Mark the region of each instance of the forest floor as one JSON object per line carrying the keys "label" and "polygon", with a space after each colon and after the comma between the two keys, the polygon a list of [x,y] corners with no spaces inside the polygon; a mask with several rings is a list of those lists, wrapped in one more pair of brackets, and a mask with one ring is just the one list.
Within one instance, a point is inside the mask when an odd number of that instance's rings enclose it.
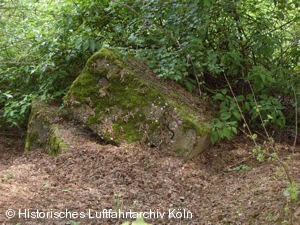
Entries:
{"label": "forest floor", "polygon": [[[258,163],[249,153],[251,143],[241,137],[237,137],[233,141],[215,146],[198,158],[188,161],[165,151],[136,144],[118,147],[99,143],[92,137],[83,131],[71,131],[74,145],[69,147],[72,149],[55,157],[45,154],[42,149],[24,153],[24,142],[16,137],[0,136],[0,221],[4,224],[72,224],[113,224],[120,224],[131,219],[109,219],[91,218],[96,216],[96,212],[101,212],[105,209],[142,212],[149,212],[150,209],[156,212],[166,213],[163,219],[149,219],[145,221],[154,225],[167,224],[282,224],[283,220],[293,215],[295,224],[300,224],[300,211],[297,203],[291,205],[283,194],[286,187],[286,179],[281,167],[275,162]],[[289,150],[289,146],[280,145],[281,156],[286,164],[291,177],[300,183],[300,152],[297,148],[294,155]],[[23,214],[18,218],[18,212],[24,213],[25,209],[29,212],[67,212],[67,219],[35,219],[32,213],[30,219],[25,219]],[[192,218],[168,218],[169,211],[174,209],[178,211],[189,210],[192,214]],[[8,219],[5,214],[7,209],[13,209],[17,213],[14,219]],[[70,219],[68,212],[78,213],[84,218]],[[239,165],[248,165],[243,169],[237,170]],[[46,216],[39,213],[40,217]]]}

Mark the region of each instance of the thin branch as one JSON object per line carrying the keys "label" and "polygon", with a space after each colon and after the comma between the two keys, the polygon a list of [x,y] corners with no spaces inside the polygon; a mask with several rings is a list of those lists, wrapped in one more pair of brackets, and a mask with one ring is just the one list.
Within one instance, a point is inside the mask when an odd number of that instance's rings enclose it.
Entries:
{"label": "thin branch", "polygon": [[110,0],[113,2],[120,5],[124,6],[129,9],[133,12],[137,14],[138,16],[139,14],[133,7],[129,5],[115,0]]}
{"label": "thin branch", "polygon": [[259,117],[261,121],[261,123],[263,127],[265,133],[268,139],[270,138],[269,134],[265,126],[264,122],[262,118],[262,116],[260,112],[260,110],[258,106],[258,102],[257,102],[255,94],[252,86],[249,80],[248,79],[248,83],[253,96],[254,101],[259,115]]}
{"label": "thin branch", "polygon": [[[249,133],[249,135],[251,135],[252,137],[253,134],[246,120],[242,111],[238,102],[236,98],[236,96],[228,79],[225,73],[225,71],[223,74],[226,81],[230,89],[231,93],[232,94],[235,101],[237,105],[239,111],[246,127]],[[258,147],[256,140],[252,138],[251,137],[251,141],[252,139],[256,147],[257,145]]]}
{"label": "thin branch", "polygon": [[186,56],[187,62],[190,62],[193,70],[193,73],[195,77],[197,84],[199,94],[200,98],[202,96],[201,85],[199,79],[197,75],[193,61],[190,57],[189,55],[183,47],[182,49],[180,42],[179,43],[178,39],[174,38],[175,41],[179,48],[180,49],[184,52]]}
{"label": "thin branch", "polygon": [[9,61],[1,62],[0,60],[0,66],[1,64],[8,65],[38,65],[38,63],[30,62],[17,62]]}
{"label": "thin branch", "polygon": [[295,134],[293,146],[293,150],[292,148],[293,153],[294,153],[296,146],[297,142],[298,130],[298,110],[297,112],[298,106],[296,92],[294,87],[292,85],[292,88],[295,100]]}
{"label": "thin branch", "polygon": [[273,29],[267,32],[266,34],[271,33],[277,30],[281,30],[284,26],[288,25],[293,22],[295,22],[297,17],[288,21],[283,24],[279,25],[281,26],[276,27]]}

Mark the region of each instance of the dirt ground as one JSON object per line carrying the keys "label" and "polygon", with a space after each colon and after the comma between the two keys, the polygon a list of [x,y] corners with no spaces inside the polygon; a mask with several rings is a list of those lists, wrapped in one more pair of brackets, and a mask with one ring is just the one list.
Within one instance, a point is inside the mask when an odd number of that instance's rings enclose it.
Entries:
{"label": "dirt ground", "polygon": [[[283,221],[293,217],[293,224],[300,224],[300,212],[298,203],[289,203],[284,193],[287,184],[282,168],[275,162],[258,163],[249,153],[251,143],[240,137],[235,138],[232,142],[218,145],[213,147],[207,152],[195,159],[187,161],[166,151],[144,146],[138,144],[118,147],[99,143],[92,137],[83,131],[71,131],[70,140],[73,144],[68,152],[63,153],[56,157],[48,155],[41,149],[27,153],[23,153],[24,145],[23,141],[16,137],[0,135],[0,221],[4,224],[120,224],[131,219],[94,218],[106,209],[139,212],[148,212],[165,213],[162,219],[154,218],[145,220],[153,225],[164,224],[263,224],[288,224]],[[300,183],[300,152],[298,148],[293,155],[289,150],[289,146],[281,145],[280,150],[283,159],[291,176],[296,182]],[[33,217],[42,217],[46,215],[37,212],[52,212],[52,219],[38,219]],[[15,210],[15,218],[7,219],[6,214],[8,209]],[[31,213],[29,218],[25,219],[25,211]],[[59,216],[68,218],[58,218],[54,215]],[[21,218],[17,218],[20,212]]]}

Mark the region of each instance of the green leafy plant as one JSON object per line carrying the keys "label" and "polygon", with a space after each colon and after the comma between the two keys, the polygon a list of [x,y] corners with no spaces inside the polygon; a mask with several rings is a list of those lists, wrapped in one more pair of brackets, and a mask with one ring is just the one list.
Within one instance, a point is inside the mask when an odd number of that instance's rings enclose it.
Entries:
{"label": "green leafy plant", "polygon": [[214,145],[218,140],[222,139],[225,139],[230,140],[237,132],[237,122],[235,121],[223,121],[219,119],[214,119],[211,124],[210,126],[211,128],[211,141]]}
{"label": "green leafy plant", "polygon": [[266,150],[261,146],[257,146],[253,147],[252,151],[254,155],[259,162],[264,162],[265,160],[266,154]]}
{"label": "green leafy plant", "polygon": [[252,167],[242,164],[241,165],[234,167],[233,170],[238,171],[249,171],[253,169]]}
{"label": "green leafy plant", "polygon": [[122,210],[123,202],[121,198],[121,195],[120,194],[116,194],[114,195],[113,204],[113,208],[115,212],[119,212],[117,211]]}
{"label": "green leafy plant", "polygon": [[9,174],[5,175],[1,178],[1,180],[4,184],[5,183],[14,178],[13,177],[13,176]]}
{"label": "green leafy plant", "polygon": [[72,225],[80,225],[81,223],[80,222],[76,222],[76,221],[71,220],[69,221],[65,224]]}
{"label": "green leafy plant", "polygon": [[[217,102],[215,103],[220,102],[219,111],[219,118],[213,119],[210,126],[211,126],[211,141],[214,145],[218,140],[222,139],[225,139],[230,140],[237,132],[238,122],[241,118],[240,112],[239,111],[233,98],[227,95],[227,91],[228,90],[224,89],[219,93],[217,93],[214,97],[214,101]],[[241,95],[239,99],[243,99]]]}
{"label": "green leafy plant", "polygon": [[266,130],[266,126],[271,125],[276,126],[281,128],[285,127],[285,118],[282,111],[283,107],[277,99],[269,96],[264,95],[260,95],[258,100],[253,94],[249,94],[245,97],[242,95],[231,97],[228,93],[227,89],[224,89],[214,95],[213,99],[218,107],[218,118],[214,119],[211,124],[212,132],[211,139],[212,143],[216,143],[220,139],[231,139],[237,132],[238,125],[242,118],[247,121],[247,127],[249,123],[250,124],[249,128],[257,128],[262,126]]}
{"label": "green leafy plant", "polygon": [[299,188],[296,182],[289,182],[287,187],[284,191],[283,193],[285,197],[289,198],[291,201],[295,202],[299,200],[298,197],[299,192]]}
{"label": "green leafy plant", "polygon": [[52,187],[51,184],[44,184],[43,187],[43,189],[48,189]]}
{"label": "green leafy plant", "polygon": [[15,99],[11,97],[7,99],[3,108],[3,112],[2,117],[9,123],[14,126],[18,126],[24,124],[24,123],[27,119],[28,114],[30,109],[31,101],[31,100],[33,96],[29,94],[30,95],[27,95],[21,96],[21,99]]}

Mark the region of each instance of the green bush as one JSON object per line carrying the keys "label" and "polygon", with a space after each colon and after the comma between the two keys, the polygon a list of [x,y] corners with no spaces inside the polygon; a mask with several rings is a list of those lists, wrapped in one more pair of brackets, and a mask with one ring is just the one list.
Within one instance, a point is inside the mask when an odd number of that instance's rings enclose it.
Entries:
{"label": "green bush", "polygon": [[[45,100],[54,100],[59,102],[71,83],[80,71],[88,57],[104,45],[113,45],[144,60],[153,71],[161,78],[174,80],[182,84],[190,91],[213,96],[218,114],[216,119],[211,122],[213,143],[221,138],[229,139],[236,133],[239,126],[244,126],[241,116],[231,91],[223,92],[231,88],[240,105],[246,120],[252,128],[260,129],[262,123],[269,129],[274,129],[294,126],[294,109],[300,99],[299,56],[299,5],[297,1],[260,1],[256,0],[230,1],[213,0],[193,1],[170,0],[160,1],[125,0],[121,2],[104,0],[62,1],[54,1],[15,0],[1,2],[0,9],[1,16],[0,47],[4,50],[0,52],[0,98],[1,116],[14,125],[22,123],[26,120],[30,99],[36,95]],[[14,96],[7,98],[3,93]]]}

